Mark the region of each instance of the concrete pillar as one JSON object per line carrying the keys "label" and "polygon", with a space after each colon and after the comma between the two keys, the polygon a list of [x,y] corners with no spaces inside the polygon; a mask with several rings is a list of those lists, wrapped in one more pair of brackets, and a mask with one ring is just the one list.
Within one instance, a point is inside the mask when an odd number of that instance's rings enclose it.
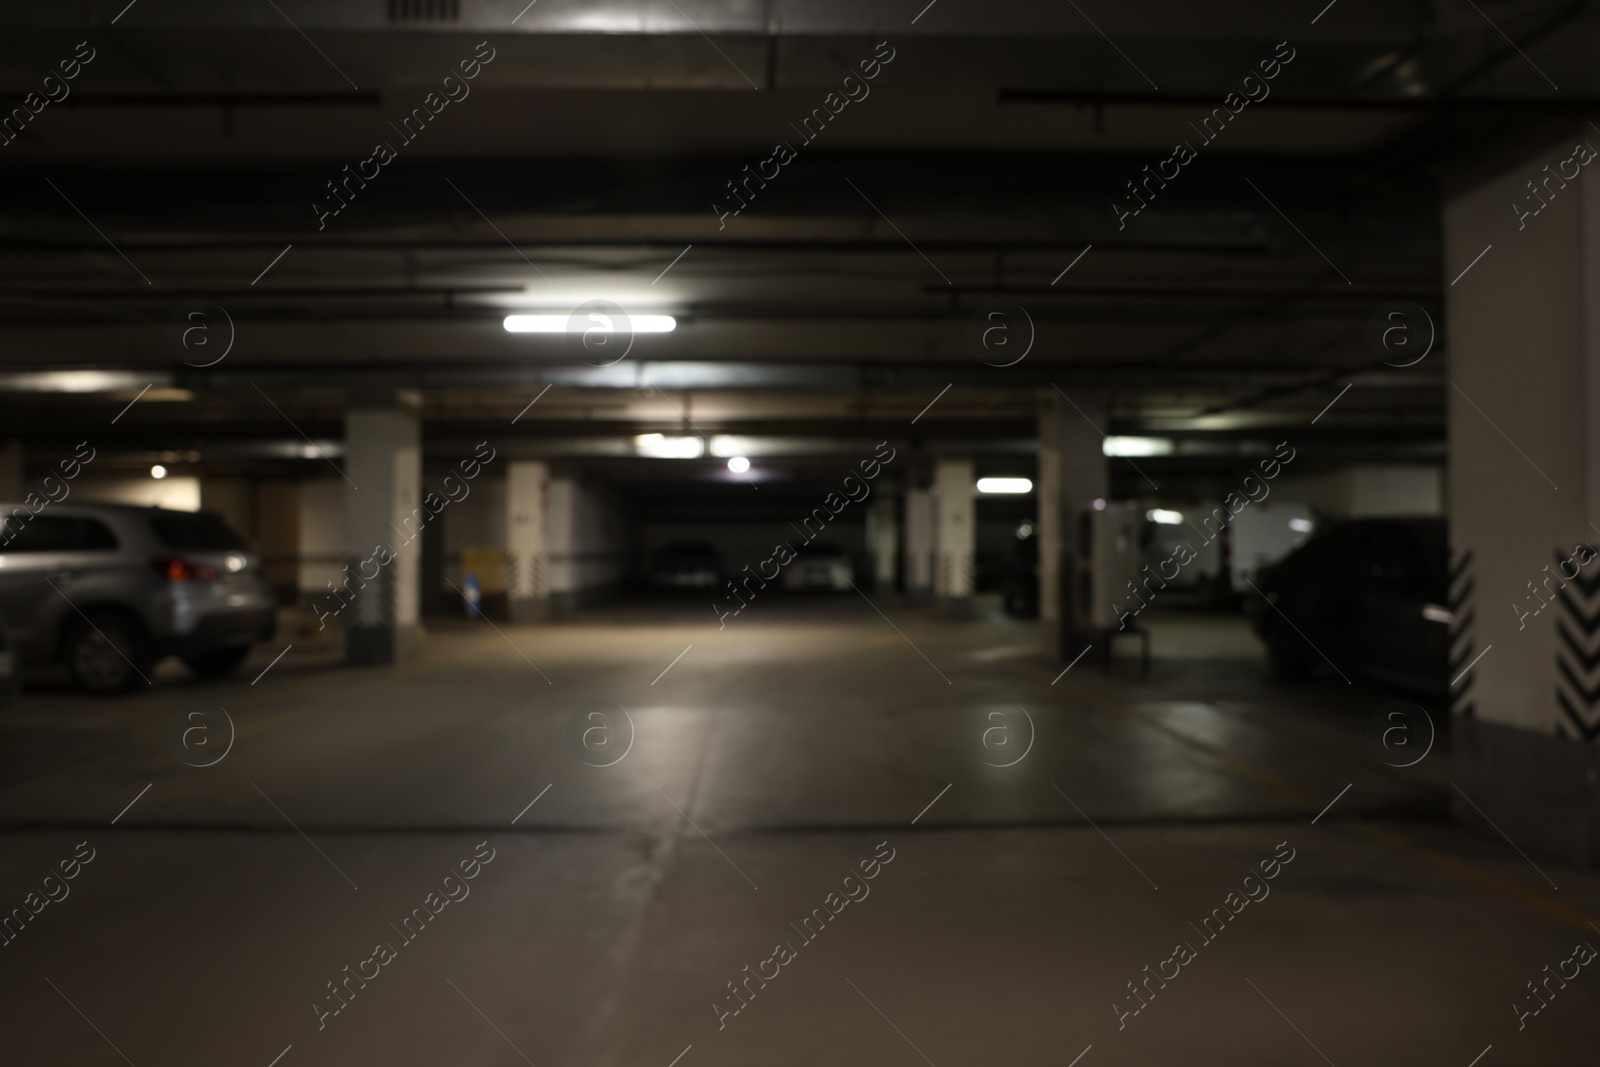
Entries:
{"label": "concrete pillar", "polygon": [[1450,388],[1448,396],[1452,627],[1450,656],[1453,780],[1471,802],[1455,796],[1457,818],[1483,827],[1481,812],[1524,848],[1591,864],[1600,859],[1600,570],[1600,345],[1600,167],[1580,165],[1595,158],[1600,136],[1580,125],[1572,135],[1482,183],[1452,195],[1444,205],[1444,265]]}
{"label": "concrete pillar", "polygon": [[549,508],[550,480],[548,465],[542,462],[513,462],[508,465],[506,489],[506,514],[507,582],[510,611],[513,620],[524,622],[540,618],[547,614],[550,584],[546,527]]}
{"label": "concrete pillar", "polygon": [[1038,540],[1040,612],[1050,650],[1058,654],[1062,651],[1065,615],[1061,601],[1062,579],[1071,542],[1072,522],[1097,499],[1106,499],[1109,494],[1108,462],[1104,454],[1102,430],[1108,427],[1108,397],[1103,393],[1086,390],[1073,393],[1070,400],[1052,388],[1040,401],[1037,419],[1039,438],[1036,536]]}
{"label": "concrete pillar", "polygon": [[926,488],[911,488],[906,491],[904,507],[904,559],[903,570],[906,592],[910,595],[927,595],[933,587],[934,561],[934,515],[932,494]]}
{"label": "concrete pillar", "polygon": [[936,568],[934,579],[934,594],[941,599],[961,601],[973,594],[975,571],[975,498],[974,466],[971,460],[940,459],[935,465],[933,490],[934,500],[934,533]]}
{"label": "concrete pillar", "polygon": [[899,501],[887,487],[881,487],[868,507],[866,518],[866,546],[871,565],[870,576],[872,588],[879,591],[890,591],[895,588],[900,537]]}
{"label": "concrete pillar", "polygon": [[421,438],[418,397],[398,393],[394,398],[370,407],[366,400],[354,401],[345,418],[345,544],[350,587],[361,585],[345,613],[347,620],[347,662],[354,665],[392,663],[409,655],[420,633],[420,538],[433,516],[443,509],[445,498],[431,492],[426,500],[421,495]]}
{"label": "concrete pillar", "polygon": [[21,501],[26,494],[24,483],[23,448],[21,442],[12,440],[0,444],[0,501]]}
{"label": "concrete pillar", "polygon": [[580,587],[579,541],[577,537],[576,520],[579,501],[579,486],[574,478],[557,476],[550,480],[545,513],[546,556],[549,573],[548,593],[551,607],[559,611],[572,608],[578,603]]}

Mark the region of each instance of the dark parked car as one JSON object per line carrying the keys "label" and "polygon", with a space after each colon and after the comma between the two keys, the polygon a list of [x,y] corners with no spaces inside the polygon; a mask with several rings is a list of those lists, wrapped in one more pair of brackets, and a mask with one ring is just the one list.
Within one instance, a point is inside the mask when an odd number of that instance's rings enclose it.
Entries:
{"label": "dark parked car", "polygon": [[721,584],[722,568],[720,554],[709,543],[685,542],[670,544],[657,553],[650,568],[649,577],[650,584],[657,589],[678,590],[694,589],[698,590],[715,589]]}
{"label": "dark parked car", "polygon": [[25,505],[0,504],[0,610],[22,662],[63,662],[81,688],[97,693],[118,693],[145,681],[158,658],[176,654],[201,678],[227,675],[245,659],[252,643],[270,638],[276,624],[276,596],[260,575],[260,559],[215,513],[114,505],[51,504],[34,515]]}
{"label": "dark parked car", "polygon": [[1440,696],[1447,691],[1448,637],[1452,616],[1448,606],[1448,555],[1446,522],[1441,518],[1395,519],[1350,520],[1329,526],[1279,563],[1262,571],[1256,582],[1263,596],[1247,601],[1255,631],[1265,641],[1270,668],[1280,676],[1305,675],[1328,657],[1344,674],[1355,674]]}

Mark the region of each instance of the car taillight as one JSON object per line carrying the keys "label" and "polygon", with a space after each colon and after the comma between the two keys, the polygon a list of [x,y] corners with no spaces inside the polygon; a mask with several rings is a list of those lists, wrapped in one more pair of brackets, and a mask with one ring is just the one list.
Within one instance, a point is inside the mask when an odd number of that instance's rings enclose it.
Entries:
{"label": "car taillight", "polygon": [[218,576],[217,570],[212,566],[175,557],[153,559],[150,566],[169,581],[181,581],[214,582]]}

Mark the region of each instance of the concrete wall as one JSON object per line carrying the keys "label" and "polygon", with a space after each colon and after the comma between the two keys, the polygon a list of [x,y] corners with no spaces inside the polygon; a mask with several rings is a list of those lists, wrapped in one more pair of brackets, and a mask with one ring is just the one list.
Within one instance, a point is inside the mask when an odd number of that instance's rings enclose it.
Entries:
{"label": "concrete wall", "polygon": [[1316,475],[1296,477],[1285,475],[1274,486],[1272,499],[1279,502],[1308,504],[1321,513],[1336,518],[1352,518],[1398,516],[1439,516],[1445,514],[1446,476],[1444,466],[1432,464],[1388,465],[1358,465]]}
{"label": "concrete wall", "polygon": [[71,500],[82,502],[111,503],[189,511],[199,510],[201,506],[201,486],[198,477],[170,475],[163,479],[154,479],[146,473],[127,475],[99,475],[86,471],[72,482]]}
{"label": "concrete wall", "polygon": [[301,560],[298,571],[298,586],[303,595],[326,593],[328,583],[337,581],[341,576],[345,553],[344,494],[346,486],[343,480],[335,477],[306,480],[299,484],[298,532],[297,537]]}
{"label": "concrete wall", "polygon": [[626,510],[610,492],[598,486],[568,477],[555,477],[550,481],[550,517],[547,546],[550,562],[550,592],[553,602],[580,603],[619,586],[626,576],[633,549]]}
{"label": "concrete wall", "polygon": [[219,513],[228,525],[248,541],[255,542],[257,505],[254,482],[249,479],[225,479],[202,477],[200,481],[200,507]]}

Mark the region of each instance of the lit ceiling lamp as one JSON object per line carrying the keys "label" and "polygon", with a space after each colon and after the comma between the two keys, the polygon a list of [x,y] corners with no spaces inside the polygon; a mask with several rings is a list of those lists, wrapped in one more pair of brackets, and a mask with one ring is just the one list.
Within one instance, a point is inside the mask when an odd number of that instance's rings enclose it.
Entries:
{"label": "lit ceiling lamp", "polygon": [[1030,479],[1019,477],[986,477],[978,479],[976,486],[979,493],[984,494],[1025,494],[1031,492],[1034,486]]}
{"label": "lit ceiling lamp", "polygon": [[1136,457],[1169,455],[1174,452],[1174,442],[1168,438],[1136,436],[1119,436],[1113,435],[1104,438],[1102,446],[1103,455],[1110,457]]}
{"label": "lit ceiling lamp", "polygon": [[750,462],[747,457],[740,456],[736,456],[729,459],[727,463],[728,468],[732,473],[741,474],[747,472],[750,468]]}
{"label": "lit ceiling lamp", "polygon": [[1183,514],[1177,511],[1164,509],[1151,509],[1146,512],[1146,519],[1156,524],[1171,525],[1181,524],[1184,520]]}
{"label": "lit ceiling lamp", "polygon": [[703,453],[704,442],[700,437],[680,436],[668,436],[658,433],[650,433],[635,436],[634,441],[637,455],[653,458],[691,459],[700,457]]}
{"label": "lit ceiling lamp", "polygon": [[[505,331],[516,333],[568,333],[571,318],[570,314],[511,314],[504,317],[503,324]],[[633,333],[666,333],[675,330],[676,321],[674,316],[662,314],[641,314],[627,316]]]}
{"label": "lit ceiling lamp", "polygon": [[150,476],[154,479],[159,480],[163,479],[167,476],[168,472],[164,466],[157,464],[150,467]]}

